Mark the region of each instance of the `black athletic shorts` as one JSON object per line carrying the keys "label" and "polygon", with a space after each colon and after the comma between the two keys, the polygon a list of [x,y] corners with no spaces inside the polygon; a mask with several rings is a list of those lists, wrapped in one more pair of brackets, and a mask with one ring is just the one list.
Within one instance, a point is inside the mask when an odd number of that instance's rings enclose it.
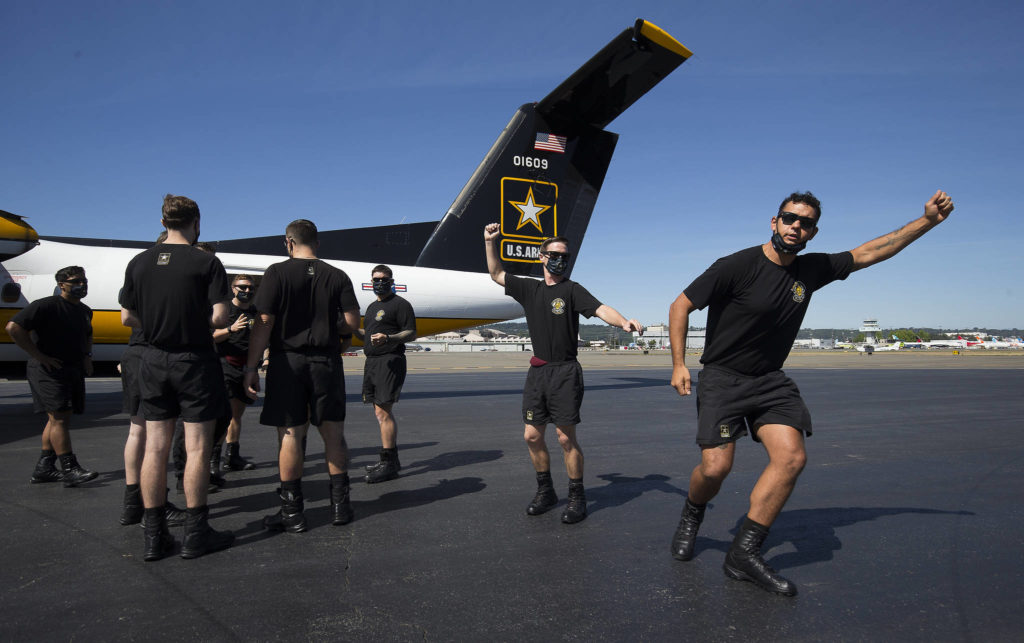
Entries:
{"label": "black athletic shorts", "polygon": [[575,360],[563,362],[550,362],[542,366],[531,366],[528,371],[523,393],[522,408],[524,423],[543,427],[549,422],[559,426],[575,425],[581,423],[580,410],[584,394],[583,370],[579,363]]}
{"label": "black athletic shorts", "polygon": [[715,446],[732,442],[751,431],[753,440],[759,442],[756,431],[765,424],[780,424],[790,426],[802,431],[809,437],[812,432],[811,416],[795,383],[781,371],[773,371],[761,376],[746,376],[721,367],[707,366],[698,374],[697,398],[698,424],[697,444],[703,446]]}
{"label": "black athletic shorts", "polygon": [[362,399],[364,404],[372,403],[381,406],[388,406],[398,402],[407,372],[407,364],[405,355],[400,353],[389,353],[378,356],[367,356],[364,368],[364,376],[362,388]]}
{"label": "black athletic shorts", "polygon": [[224,381],[226,388],[227,396],[229,400],[234,399],[240,400],[247,404],[251,404],[255,401],[247,395],[245,389],[243,382],[244,378],[244,373],[242,368],[234,366],[222,358],[220,361],[224,376]]}
{"label": "black athletic shorts", "polygon": [[341,356],[332,354],[307,354],[284,351],[271,354],[265,382],[265,398],[260,420],[261,424],[278,427],[293,427],[303,425],[308,422],[319,427],[323,421],[345,421],[345,383]]}
{"label": "black athletic shorts", "polygon": [[52,369],[44,366],[35,359],[29,359],[26,366],[26,373],[33,400],[35,413],[72,411],[76,415],[84,412],[85,395],[84,368],[79,364],[73,365],[66,362],[60,367]]}
{"label": "black athletic shorts", "polygon": [[186,422],[202,422],[215,419],[230,413],[219,360],[215,353],[170,352],[147,346],[143,350],[139,370],[140,378],[139,387],[142,399],[140,414],[148,421],[166,420],[179,417]]}
{"label": "black athletic shorts", "polygon": [[120,366],[123,395],[122,411],[130,416],[138,416],[141,404],[141,396],[139,378],[140,363],[144,346],[140,345],[129,345],[122,355]]}

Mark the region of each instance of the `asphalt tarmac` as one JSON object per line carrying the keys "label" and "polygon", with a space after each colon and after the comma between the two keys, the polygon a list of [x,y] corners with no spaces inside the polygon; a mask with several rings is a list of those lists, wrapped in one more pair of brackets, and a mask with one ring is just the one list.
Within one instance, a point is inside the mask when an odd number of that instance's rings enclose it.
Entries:
{"label": "asphalt tarmac", "polygon": [[142,561],[142,529],[119,525],[127,418],[120,413],[120,383],[113,379],[89,379],[86,414],[74,418],[72,437],[80,462],[102,475],[80,488],[28,483],[38,452],[43,418],[33,414],[26,381],[0,381],[0,599],[0,640],[233,640],[750,641],[1018,641],[1024,638],[1022,529],[1024,490],[1024,354],[974,355],[793,354],[786,371],[799,385],[815,418],[814,434],[808,441],[809,463],[766,543],[766,560],[800,587],[797,598],[780,597],[725,577],[720,567],[766,458],[761,446],[743,438],[732,474],[708,511],[692,562],[677,562],[668,550],[696,460],[694,398],[682,399],[668,385],[670,367],[667,355],[584,355],[587,388],[579,434],[585,454],[589,518],[574,526],[559,523],[567,482],[552,428],[548,436],[560,506],[541,517],[525,515],[536,485],[522,437],[520,398],[525,355],[410,355],[410,375],[397,410],[402,477],[372,486],[362,482],[363,467],[376,461],[380,436],[371,410],[358,402],[362,357],[346,358],[354,523],[332,527],[320,438],[311,430],[305,479],[307,534],[268,534],[260,520],[276,510],[275,431],[259,425],[256,405],[244,417],[241,453],[259,465],[254,471],[227,473],[229,485],[209,498],[212,525],[237,533],[233,548],[194,560]]}

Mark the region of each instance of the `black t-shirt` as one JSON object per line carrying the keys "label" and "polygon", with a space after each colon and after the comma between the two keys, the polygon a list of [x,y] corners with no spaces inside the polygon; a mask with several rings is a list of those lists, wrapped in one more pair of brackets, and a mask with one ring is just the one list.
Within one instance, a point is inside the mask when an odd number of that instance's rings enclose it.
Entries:
{"label": "black t-shirt", "polygon": [[118,302],[122,307],[136,312],[141,320],[144,339],[148,344],[165,351],[209,352],[213,350],[209,321],[212,304],[230,301],[231,295],[225,270],[221,262],[215,255],[185,244],[159,244],[134,257],[126,268],[124,285]]}
{"label": "black t-shirt", "polygon": [[683,291],[698,310],[709,306],[705,346],[700,362],[706,365],[718,365],[746,375],[760,375],[781,368],[792,347],[813,293],[835,280],[845,280],[853,269],[853,255],[849,252],[832,254],[814,253],[798,256],[790,266],[781,266],[768,259],[759,245],[719,259]]}
{"label": "black t-shirt", "polygon": [[560,362],[576,359],[579,330],[579,314],[591,318],[602,304],[581,285],[566,279],[554,285],[547,285],[544,281],[505,274],[505,293],[521,304],[525,311],[533,349],[535,356],[547,362]]}
{"label": "black t-shirt", "polygon": [[318,259],[291,259],[271,265],[265,273],[253,304],[262,312],[276,317],[270,341],[270,350],[340,352],[341,343],[337,329],[343,312],[358,311],[359,307],[351,281],[345,272]]}
{"label": "black t-shirt", "polygon": [[79,362],[88,354],[92,336],[92,309],[80,302],[72,302],[58,295],[53,295],[33,301],[15,315],[11,320],[27,331],[36,331],[36,345],[40,351],[48,356],[69,362]]}
{"label": "black t-shirt", "polygon": [[243,313],[249,321],[247,326],[238,331],[231,331],[225,340],[216,344],[219,356],[230,356],[243,358],[247,357],[251,331],[253,324],[259,313],[256,307],[252,305],[245,309],[239,308],[232,300],[229,304],[229,327],[234,324]]}
{"label": "black t-shirt", "polygon": [[383,301],[374,301],[367,307],[364,318],[364,331],[365,335],[364,354],[370,356],[382,355],[390,353],[405,353],[405,344],[401,342],[391,342],[377,346],[371,345],[370,338],[374,333],[383,333],[391,335],[407,330],[415,330],[416,318],[411,304],[401,296],[392,295]]}

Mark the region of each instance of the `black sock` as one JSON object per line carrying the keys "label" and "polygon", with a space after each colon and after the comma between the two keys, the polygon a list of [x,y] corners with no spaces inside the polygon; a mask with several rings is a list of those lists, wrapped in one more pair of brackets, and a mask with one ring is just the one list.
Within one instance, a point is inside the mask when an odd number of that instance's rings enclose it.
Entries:
{"label": "black sock", "polygon": [[55,457],[56,453],[53,449],[49,450],[43,449],[41,452],[41,457],[44,458],[51,457]]}
{"label": "black sock", "polygon": [[347,471],[339,474],[330,474],[330,483],[332,487],[338,489],[349,486],[350,482],[349,477]]}
{"label": "black sock", "polygon": [[537,472],[536,474],[538,486],[553,486],[552,479],[550,471],[544,471],[542,472]]}
{"label": "black sock", "polygon": [[288,481],[282,481],[281,486],[282,491],[290,491],[296,495],[301,495],[301,487],[302,483],[301,478],[296,480]]}

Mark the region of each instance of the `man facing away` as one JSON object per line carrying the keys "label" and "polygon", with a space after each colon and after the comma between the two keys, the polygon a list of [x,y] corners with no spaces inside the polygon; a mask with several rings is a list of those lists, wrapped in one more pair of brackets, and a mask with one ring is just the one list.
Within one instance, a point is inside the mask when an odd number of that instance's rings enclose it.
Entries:
{"label": "man facing away", "polygon": [[[8,322],[6,330],[16,344],[29,355],[26,371],[36,413],[47,413],[47,421],[42,434],[42,452],[31,477],[31,483],[63,482],[64,487],[73,487],[96,478],[99,473],[81,468],[72,449],[69,429],[71,414],[83,414],[85,399],[85,377],[92,374],[92,310],[81,301],[88,293],[88,282],[84,268],[77,266],[67,266],[54,274],[60,293],[31,302]],[[59,458],[61,471],[55,467]]]}
{"label": "man facing away", "polygon": [[794,193],[785,198],[771,221],[772,240],[719,259],[683,291],[670,307],[670,334],[673,362],[672,386],[683,396],[691,393],[690,375],[684,360],[689,313],[710,306],[697,397],[698,423],[697,443],[701,450],[701,461],[692,471],[686,503],[671,545],[672,556],[685,561],[693,557],[696,536],[708,502],[714,498],[732,467],[737,439],[748,433],[765,447],[770,460],[751,492],[749,510],[727,554],[723,569],[729,578],[750,581],[771,592],[789,596],[797,594],[797,587],[766,564],[760,550],[768,531],[790,495],[806,461],[804,437],[812,434],[811,417],[797,387],[781,370],[796,337],[813,293],[834,280],[844,280],[850,273],[888,259],[948,217],[954,204],[946,193],[938,190],[925,204],[924,215],[889,234],[842,253],[797,255],[817,233],[821,209],[819,200],[810,192]]}
{"label": "man facing away", "polygon": [[544,433],[549,422],[555,425],[569,480],[568,503],[561,517],[562,523],[571,524],[585,520],[587,513],[585,493],[583,484],[584,460],[576,435],[584,389],[582,369],[576,359],[580,313],[589,318],[595,315],[607,323],[627,331],[643,331],[636,319],[627,319],[616,310],[598,301],[583,286],[564,277],[569,259],[568,240],[562,237],[549,238],[540,245],[540,257],[544,272],[543,281],[507,274],[502,267],[497,246],[500,229],[499,223],[490,223],[483,229],[489,274],[493,281],[505,287],[505,293],[523,305],[534,352],[524,388],[522,406],[525,425],[524,436],[537,477],[538,491],[526,510],[529,515],[543,514],[557,504],[550,471],[550,458],[545,441]]}
{"label": "man facing away", "polygon": [[354,330],[363,339],[365,360],[362,396],[363,404],[373,404],[376,418],[380,426],[382,449],[379,462],[367,468],[366,482],[371,484],[397,478],[400,467],[397,445],[397,421],[392,410],[394,404],[398,401],[407,371],[405,344],[416,338],[416,319],[411,303],[394,293],[393,272],[387,265],[378,265],[371,270],[372,287],[377,299],[369,305],[364,316],[364,328]]}
{"label": "man facing away", "polygon": [[269,530],[299,533],[306,530],[302,484],[305,436],[310,423],[317,426],[323,440],[329,475],[333,525],[345,525],[354,518],[349,498],[348,453],[344,436],[345,404],[345,386],[341,355],[341,334],[349,334],[359,325],[359,308],[350,279],[344,272],[317,258],[318,234],[316,226],[310,220],[298,219],[286,227],[285,244],[290,259],[270,266],[265,273],[254,304],[260,312],[250,340],[244,383],[251,398],[257,397],[260,386],[257,368],[269,343],[270,355],[266,378],[266,394],[260,423],[277,427],[279,442],[279,461],[281,510],[263,520]]}
{"label": "man facing away", "polygon": [[143,522],[145,537],[144,560],[158,560],[171,551],[174,543],[166,525],[166,467],[177,417],[183,418],[187,458],[184,485],[187,506],[181,558],[193,558],[229,547],[234,534],[214,530],[208,524],[207,488],[214,422],[225,414],[227,406],[222,374],[211,337],[211,329],[227,326],[228,281],[222,264],[214,255],[193,247],[200,234],[200,213],[197,204],[187,197],[168,195],[164,199],[161,221],[168,233],[165,241],[141,253],[129,262],[120,296],[122,320],[126,326],[141,328],[146,345],[139,361],[140,412],[146,421],[146,436],[140,483],[144,507]]}

